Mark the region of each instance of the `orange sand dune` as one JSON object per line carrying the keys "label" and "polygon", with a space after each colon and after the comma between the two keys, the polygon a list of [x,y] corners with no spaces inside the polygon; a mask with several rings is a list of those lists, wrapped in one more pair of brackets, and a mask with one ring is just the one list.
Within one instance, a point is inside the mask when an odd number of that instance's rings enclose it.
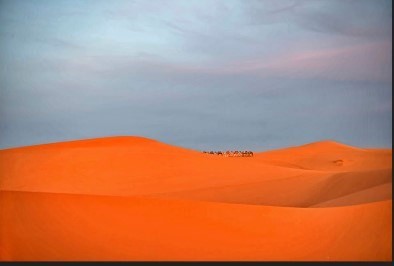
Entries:
{"label": "orange sand dune", "polygon": [[3,260],[293,260],[391,260],[391,219],[392,200],[348,207],[308,209],[272,207],[175,200],[151,199],[128,197],[15,192],[1,192],[2,209],[0,217],[1,225],[1,251],[0,255]]}
{"label": "orange sand dune", "polygon": [[108,137],[0,150],[0,260],[391,260],[392,149],[362,149],[330,141],[319,142],[280,150],[257,153],[253,158],[228,158],[210,155],[140,137]]}
{"label": "orange sand dune", "polygon": [[[333,158],[352,158],[354,165],[372,162],[377,170],[367,168],[355,169],[351,172],[343,170],[343,166],[334,166],[336,171],[308,170],[272,165],[261,158],[284,153],[282,151],[262,153],[252,158],[227,158],[203,154],[199,152],[172,146],[145,138],[133,137],[112,137],[114,138],[97,139],[50,144],[0,151],[0,164],[4,174],[0,182],[0,189],[14,191],[30,191],[109,195],[160,195],[164,197],[172,197],[224,202],[304,207],[317,204],[378,185],[391,182],[391,160],[387,161],[391,153],[379,151],[375,151],[377,157],[383,160],[379,163],[374,157],[365,163],[366,158],[372,157],[371,152],[329,142],[317,143],[290,149],[292,154],[312,154],[307,161],[318,161],[315,154],[320,153]],[[374,201],[372,197],[363,197],[357,202],[362,203]],[[295,161],[298,157],[287,158],[289,152],[286,150],[283,158]],[[391,194],[386,197],[378,197],[377,200],[391,199]],[[315,165],[322,165],[323,159]]]}
{"label": "orange sand dune", "polygon": [[0,166],[3,176],[0,182],[0,189],[5,190],[55,192],[90,194],[123,195],[141,195],[202,188],[213,186],[234,185],[299,175],[305,172],[297,169],[287,169],[262,163],[249,158],[227,158],[207,155],[199,152],[171,146],[143,138],[134,138],[116,137],[112,138],[90,140],[85,142],[79,141],[66,143],[43,145],[38,146],[0,151]]}
{"label": "orange sand dune", "polygon": [[354,147],[331,141],[322,141],[320,142],[278,150],[270,151],[256,154],[256,157],[263,162],[278,165],[297,168],[332,171],[345,171],[379,169],[392,169],[392,149],[363,149]]}
{"label": "orange sand dune", "polygon": [[341,197],[336,198],[310,206],[311,207],[320,207],[341,206],[356,205],[364,202],[368,199],[370,202],[381,201],[392,198],[392,182],[379,185],[363,190],[358,191]]}
{"label": "orange sand dune", "polygon": [[[350,205],[392,199],[392,175],[391,170],[386,169],[380,170],[357,172],[349,172],[333,174],[315,173],[316,174],[307,173],[294,177],[235,185],[220,186],[194,190],[187,190],[169,193],[155,194],[164,197],[221,202],[281,206],[306,207],[314,205],[322,207],[326,204],[319,205],[319,203],[330,201],[330,206],[335,206]],[[353,202],[335,204],[335,199],[373,188],[377,186],[382,186],[379,193],[371,193],[358,196],[351,201]]]}

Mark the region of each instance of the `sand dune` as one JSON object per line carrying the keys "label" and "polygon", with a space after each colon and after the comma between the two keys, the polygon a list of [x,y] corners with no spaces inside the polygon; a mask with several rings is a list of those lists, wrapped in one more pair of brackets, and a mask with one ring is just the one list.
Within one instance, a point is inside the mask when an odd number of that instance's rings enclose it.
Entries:
{"label": "sand dune", "polygon": [[316,207],[326,205],[318,205],[323,202],[331,201],[331,206],[341,206],[345,204],[335,205],[334,199],[342,197],[382,185],[381,193],[377,194],[372,193],[364,194],[353,200],[358,204],[391,199],[392,197],[391,187],[392,181],[392,175],[391,170],[374,170],[376,171],[355,172],[351,172],[331,174],[317,173],[312,174],[310,173],[287,178],[235,185],[220,186],[194,190],[189,190],[170,193],[163,193],[157,195],[174,198],[189,199],[222,202],[252,204],[276,206],[308,207],[313,205]]}
{"label": "sand dune", "polygon": [[278,165],[306,169],[332,171],[354,171],[377,169],[392,169],[392,149],[363,149],[354,147],[331,141],[323,141],[305,145],[278,150],[259,153],[256,157],[263,162]]}
{"label": "sand dune", "polygon": [[392,199],[392,182],[380,185],[374,186],[369,188],[345,195],[345,196],[334,198],[330,200],[324,201],[309,207],[323,207],[342,206],[346,206],[360,204],[366,202],[374,202],[387,200]]}
{"label": "sand dune", "polygon": [[[211,156],[195,151],[174,147],[158,142],[142,138],[110,138],[90,140],[86,143],[79,141],[16,149],[4,150],[0,152],[0,162],[3,175],[0,185],[0,189],[6,190],[52,192],[116,195],[141,195],[175,191],[233,184],[239,184],[299,175],[304,171],[293,169],[287,169],[262,163],[246,158],[227,158]],[[98,146],[93,145],[97,141]]]}
{"label": "sand dune", "polygon": [[127,197],[17,192],[1,192],[1,201],[3,206],[0,218],[2,226],[1,249],[1,258],[7,260],[198,260],[391,260],[391,215],[392,201],[386,201],[349,207],[310,209],[289,208],[172,200]]}
{"label": "sand dune", "polygon": [[142,137],[109,137],[0,150],[0,260],[391,260],[392,156],[392,149],[363,149],[331,141],[325,141],[273,151],[257,153],[253,158],[227,158],[204,154],[198,151],[177,147]]}

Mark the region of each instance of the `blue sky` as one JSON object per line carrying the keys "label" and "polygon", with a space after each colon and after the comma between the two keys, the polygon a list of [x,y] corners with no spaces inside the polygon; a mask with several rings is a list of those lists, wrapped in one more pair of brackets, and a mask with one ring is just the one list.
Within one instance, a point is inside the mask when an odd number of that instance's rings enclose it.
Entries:
{"label": "blue sky", "polygon": [[392,119],[392,49],[392,2],[383,0],[142,0],[86,1],[64,0],[0,0],[0,148],[96,137],[119,135],[139,135],[194,149],[240,149],[265,150],[329,139],[360,147],[391,147]]}

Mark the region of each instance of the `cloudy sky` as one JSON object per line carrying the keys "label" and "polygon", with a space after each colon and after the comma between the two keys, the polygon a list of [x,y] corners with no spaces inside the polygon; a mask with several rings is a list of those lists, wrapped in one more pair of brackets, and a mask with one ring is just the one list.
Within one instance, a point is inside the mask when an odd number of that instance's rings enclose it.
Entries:
{"label": "cloudy sky", "polygon": [[0,148],[20,146],[68,140],[120,135],[144,136],[168,143],[194,149],[249,149],[259,151],[329,139],[360,147],[391,147],[392,117],[392,65],[392,3],[388,0],[142,0],[84,0],[0,0]]}

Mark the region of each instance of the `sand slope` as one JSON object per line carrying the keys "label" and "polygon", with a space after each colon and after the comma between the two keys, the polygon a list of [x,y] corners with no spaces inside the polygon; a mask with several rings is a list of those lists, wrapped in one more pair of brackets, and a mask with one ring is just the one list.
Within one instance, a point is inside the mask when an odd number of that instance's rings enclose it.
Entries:
{"label": "sand slope", "polygon": [[77,195],[19,192],[1,192],[1,199],[3,206],[0,220],[2,225],[1,252],[2,259],[37,260],[222,260],[391,260],[391,215],[392,201],[386,201],[349,207],[310,209],[286,208],[218,203],[108,196]]}
{"label": "sand slope", "polygon": [[260,161],[272,164],[304,169],[309,169],[331,171],[355,171],[375,169],[392,169],[392,149],[363,149],[350,146],[340,143],[332,141],[322,141],[300,146],[259,153],[256,156]]}
{"label": "sand slope", "polygon": [[214,156],[140,137],[110,137],[0,150],[0,260],[391,260],[392,152],[387,149],[362,149],[331,141],[325,141],[273,151],[258,153],[252,158],[226,158]]}

